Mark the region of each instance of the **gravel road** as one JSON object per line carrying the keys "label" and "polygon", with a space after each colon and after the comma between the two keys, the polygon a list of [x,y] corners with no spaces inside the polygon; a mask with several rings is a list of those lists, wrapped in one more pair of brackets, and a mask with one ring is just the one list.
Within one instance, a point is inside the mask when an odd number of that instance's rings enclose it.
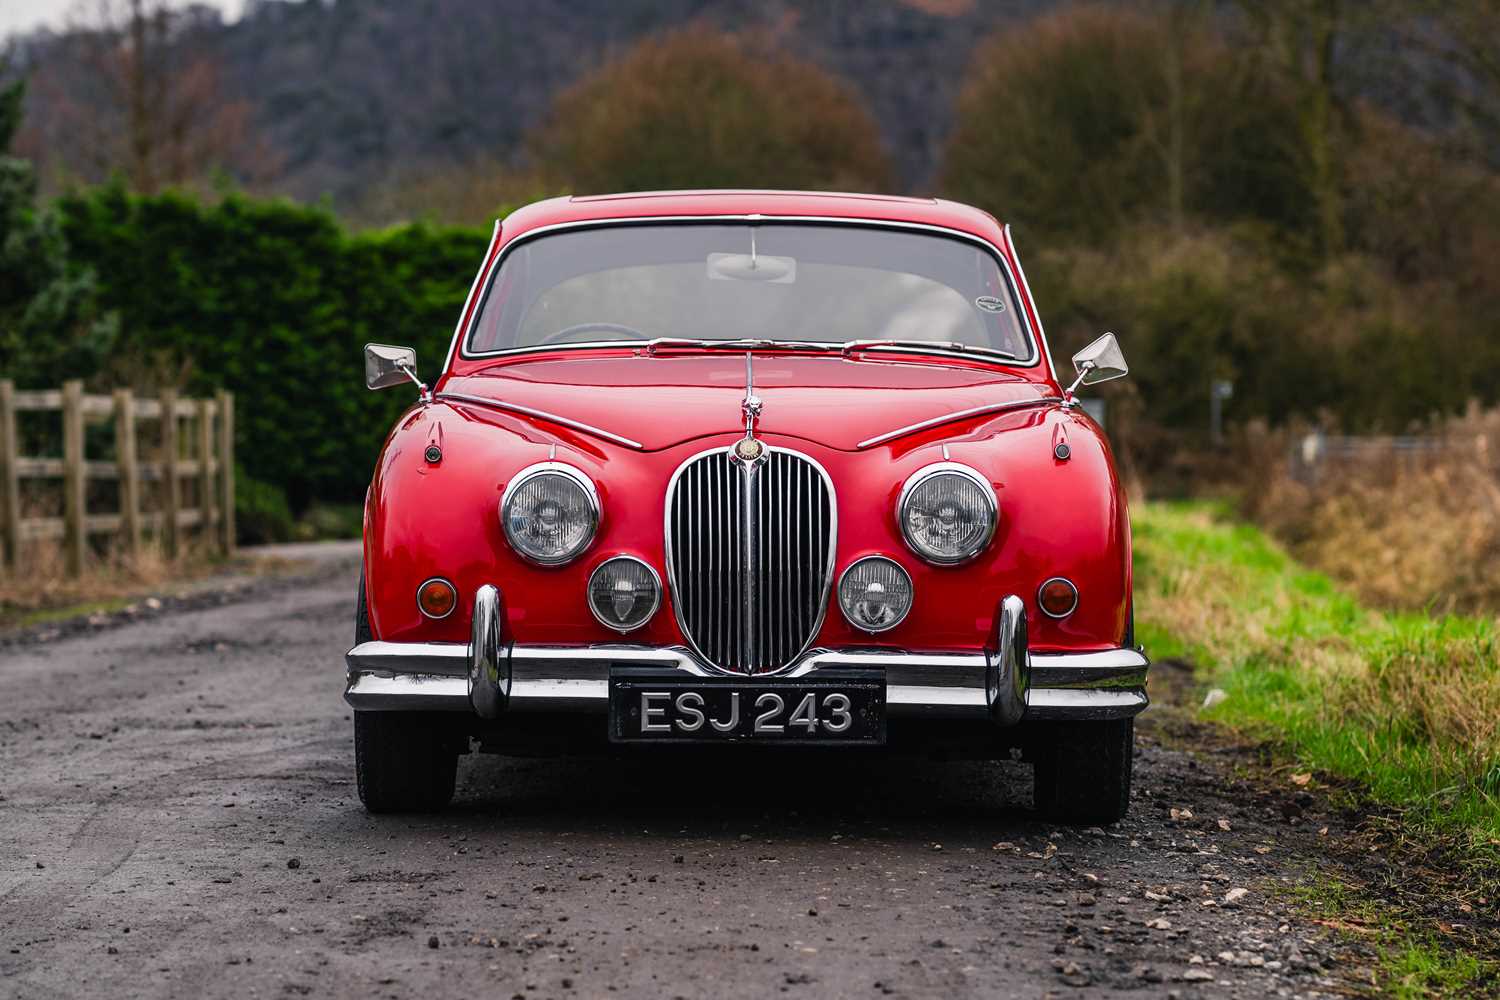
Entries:
{"label": "gravel road", "polygon": [[17,997],[228,996],[760,997],[1317,996],[1358,981],[1358,958],[1289,913],[1282,887],[1297,881],[1341,828],[1312,801],[1274,797],[1229,778],[1224,766],[1141,740],[1132,816],[1113,829],[1061,830],[1031,817],[1028,767],[797,755],[755,758],[729,775],[722,764],[461,758],[456,805],[436,818],[371,818],[353,790],[351,714],[340,699],[356,569],[342,562],[295,581],[265,584],[137,621],[114,622],[0,643],[0,995]]}

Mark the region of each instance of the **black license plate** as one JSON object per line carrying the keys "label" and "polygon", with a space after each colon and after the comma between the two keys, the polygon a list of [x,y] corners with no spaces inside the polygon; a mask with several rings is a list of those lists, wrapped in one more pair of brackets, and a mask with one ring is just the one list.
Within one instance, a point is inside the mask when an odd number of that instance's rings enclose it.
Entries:
{"label": "black license plate", "polygon": [[820,672],[816,679],[697,678],[622,667],[611,670],[609,700],[610,739],[615,742],[830,744],[880,744],[885,742],[885,681],[879,671]]}

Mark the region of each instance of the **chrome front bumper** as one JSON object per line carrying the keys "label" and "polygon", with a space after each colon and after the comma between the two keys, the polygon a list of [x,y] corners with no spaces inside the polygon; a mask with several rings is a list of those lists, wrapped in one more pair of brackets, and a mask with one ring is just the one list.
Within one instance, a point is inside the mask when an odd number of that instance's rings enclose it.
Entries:
{"label": "chrome front bumper", "polygon": [[[471,643],[397,643],[374,641],[360,644],[345,654],[349,677],[344,699],[357,710],[411,710],[467,712],[490,720],[510,712],[607,712],[610,669],[615,666],[652,667],[708,678],[723,676],[686,648],[614,644],[580,647],[515,645],[504,642],[500,596],[495,587],[485,585],[477,594]],[[1092,720],[1131,717],[1147,707],[1146,678],[1149,662],[1139,650],[1121,648],[1077,653],[1033,652],[1028,648],[1023,601],[1011,595],[1001,602],[991,649],[969,653],[927,653],[873,649],[809,650],[792,668],[776,675],[776,680],[806,677],[828,667],[881,669],[886,679],[886,703],[889,716],[990,720],[1008,726],[1023,720]]]}

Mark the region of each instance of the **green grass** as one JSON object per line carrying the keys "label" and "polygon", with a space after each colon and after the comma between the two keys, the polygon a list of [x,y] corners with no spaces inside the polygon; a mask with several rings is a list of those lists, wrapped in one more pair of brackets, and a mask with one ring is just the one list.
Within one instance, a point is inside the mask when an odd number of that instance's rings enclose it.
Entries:
{"label": "green grass", "polygon": [[[1327,577],[1304,568],[1258,529],[1235,521],[1224,507],[1200,503],[1151,503],[1134,510],[1137,636],[1154,658],[1190,661],[1204,686],[1220,688],[1227,696],[1201,716],[1269,741],[1280,749],[1292,770],[1312,773],[1349,804],[1374,803],[1390,813],[1397,848],[1416,863],[1433,862],[1443,870],[1412,870],[1412,892],[1454,906],[1458,896],[1484,907],[1500,889],[1500,639],[1493,619],[1382,611],[1365,607]],[[1296,905],[1356,934],[1377,952],[1376,989],[1393,997],[1470,996],[1494,987],[1500,974],[1496,943],[1457,934],[1408,901],[1315,870],[1288,891]]]}
{"label": "green grass", "polygon": [[1500,637],[1492,620],[1379,611],[1365,608],[1323,575],[1303,568],[1256,528],[1235,522],[1213,505],[1151,503],[1134,511],[1138,636],[1155,659],[1180,658],[1195,664],[1199,677],[1228,696],[1204,715],[1275,740],[1304,768],[1351,782],[1374,802],[1400,811],[1416,824],[1460,838],[1467,848],[1495,857],[1500,841]]}

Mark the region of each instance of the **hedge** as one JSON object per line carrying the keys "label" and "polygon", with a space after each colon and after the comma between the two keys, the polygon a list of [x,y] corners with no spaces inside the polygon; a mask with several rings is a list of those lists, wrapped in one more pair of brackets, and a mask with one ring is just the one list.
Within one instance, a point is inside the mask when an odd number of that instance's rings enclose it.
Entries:
{"label": "hedge", "polygon": [[415,224],[378,232],[347,233],[330,213],[318,208],[232,196],[210,205],[177,194],[143,197],[110,186],[65,197],[57,204],[73,264],[95,272],[104,304],[118,313],[122,328],[113,363],[187,362],[189,393],[223,387],[237,393],[237,448],[248,476],[283,488],[297,510],[315,499],[346,501],[361,498],[383,435],[413,394],[398,389],[372,394],[363,387],[361,348],[369,340],[415,346],[423,375],[435,376],[487,239],[483,230]]}

